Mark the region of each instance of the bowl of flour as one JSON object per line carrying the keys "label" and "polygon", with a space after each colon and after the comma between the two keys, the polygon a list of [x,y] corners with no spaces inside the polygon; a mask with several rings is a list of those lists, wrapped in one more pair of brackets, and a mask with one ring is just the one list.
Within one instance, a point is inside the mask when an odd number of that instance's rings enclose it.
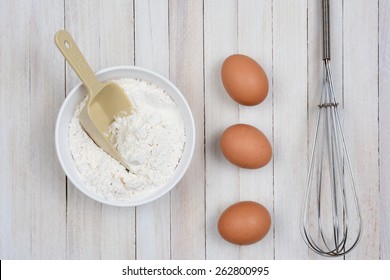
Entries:
{"label": "bowl of flour", "polygon": [[135,206],[147,203],[160,197],[168,192],[178,183],[185,173],[191,161],[195,144],[195,126],[191,111],[183,95],[170,81],[156,73],[142,68],[130,66],[124,66],[105,69],[95,74],[100,81],[113,81],[120,85],[133,103],[132,114],[128,116],[117,116],[106,133],[111,142],[126,161],[128,165],[127,169],[97,146],[79,124],[79,114],[87,100],[87,90],[80,82],[67,96],[58,114],[55,132],[55,141],[57,154],[61,165],[65,173],[70,180],[80,191],[99,202],[115,206]]}

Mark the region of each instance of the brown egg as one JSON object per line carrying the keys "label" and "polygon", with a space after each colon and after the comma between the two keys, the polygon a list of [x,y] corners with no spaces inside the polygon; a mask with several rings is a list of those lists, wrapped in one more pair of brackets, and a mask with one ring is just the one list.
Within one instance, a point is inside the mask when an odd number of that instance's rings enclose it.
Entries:
{"label": "brown egg", "polygon": [[259,168],[264,166],[272,159],[272,147],[265,135],[259,130],[251,125],[243,124],[237,124],[232,126],[231,126],[224,131],[221,137],[220,144],[221,150],[226,159],[239,167],[251,169]]}
{"label": "brown egg", "polygon": [[262,102],[266,97],[268,93],[268,79],[262,67],[253,59],[247,56],[239,54],[235,54],[228,57],[223,63],[221,71],[221,76],[224,87],[228,93],[234,100],[240,104],[250,106],[256,105]]}
{"label": "brown egg", "polygon": [[218,223],[218,230],[221,236],[228,242],[239,245],[247,245],[255,243],[261,240],[268,232],[271,226],[271,218],[267,209],[260,204],[252,201],[243,201],[232,205],[225,210],[220,217]]}

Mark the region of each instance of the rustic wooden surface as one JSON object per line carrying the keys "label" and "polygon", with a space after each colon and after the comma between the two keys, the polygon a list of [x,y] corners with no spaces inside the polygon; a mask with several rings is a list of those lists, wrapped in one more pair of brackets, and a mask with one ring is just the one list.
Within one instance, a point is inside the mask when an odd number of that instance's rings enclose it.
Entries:
{"label": "rustic wooden surface", "polygon": [[[107,0],[93,1],[60,0],[14,1],[0,0],[0,259],[319,259],[303,244],[299,229],[299,219],[311,149],[316,108],[321,82],[321,13],[319,0],[288,0],[195,0],[189,1],[169,0]],[[80,81],[54,46],[53,37],[58,28],[69,30],[94,70],[120,65],[136,65],[156,71],[174,82],[187,98],[195,118],[197,137],[194,158],[186,175],[171,192],[155,202],[135,208],[117,208],[100,204],[80,193],[66,178],[57,160],[54,145],[54,127],[57,114],[66,94]],[[390,97],[390,3],[386,0],[331,0],[332,67],[337,96],[342,104],[341,112],[360,199],[364,229],[361,244],[345,259],[390,259]],[[270,81],[269,95],[263,103],[254,107],[238,106],[225,92],[220,80],[220,68],[224,58],[233,53],[247,54],[261,63]],[[251,246],[236,246],[223,241],[217,233],[216,222],[222,211],[233,202],[250,199],[260,202],[270,210],[273,220],[271,231],[261,242]],[[220,153],[218,139],[224,129],[237,122],[250,123],[264,132],[272,143],[274,151],[273,161],[259,171],[239,169],[227,162]]]}

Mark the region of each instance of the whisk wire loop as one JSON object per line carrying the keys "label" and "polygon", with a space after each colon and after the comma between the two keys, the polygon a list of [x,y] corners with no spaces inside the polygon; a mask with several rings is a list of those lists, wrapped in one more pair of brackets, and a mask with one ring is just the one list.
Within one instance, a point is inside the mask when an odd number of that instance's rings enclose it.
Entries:
{"label": "whisk wire loop", "polygon": [[309,248],[320,255],[332,257],[343,256],[355,248],[361,236],[362,229],[360,211],[356,194],[354,178],[345,141],[335,96],[329,59],[324,59],[324,71],[323,90],[321,96],[312,152],[306,189],[305,202],[301,218],[301,231],[305,241]]}

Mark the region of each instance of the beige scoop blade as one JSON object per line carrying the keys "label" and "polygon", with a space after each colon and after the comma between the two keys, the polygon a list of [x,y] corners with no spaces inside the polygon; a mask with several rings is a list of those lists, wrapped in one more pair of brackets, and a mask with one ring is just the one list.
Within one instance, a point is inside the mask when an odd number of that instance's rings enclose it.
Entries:
{"label": "beige scoop blade", "polygon": [[56,45],[88,90],[89,98],[86,104],[82,110],[79,117],[81,125],[95,143],[107,153],[120,162],[124,166],[129,169],[125,161],[104,135],[103,133],[108,131],[108,127],[114,120],[114,116],[121,115],[127,115],[131,114],[132,104],[121,87],[114,83],[102,83],[98,80],[77,46],[70,34],[64,30],[59,30],[55,35],[55,41]]}

